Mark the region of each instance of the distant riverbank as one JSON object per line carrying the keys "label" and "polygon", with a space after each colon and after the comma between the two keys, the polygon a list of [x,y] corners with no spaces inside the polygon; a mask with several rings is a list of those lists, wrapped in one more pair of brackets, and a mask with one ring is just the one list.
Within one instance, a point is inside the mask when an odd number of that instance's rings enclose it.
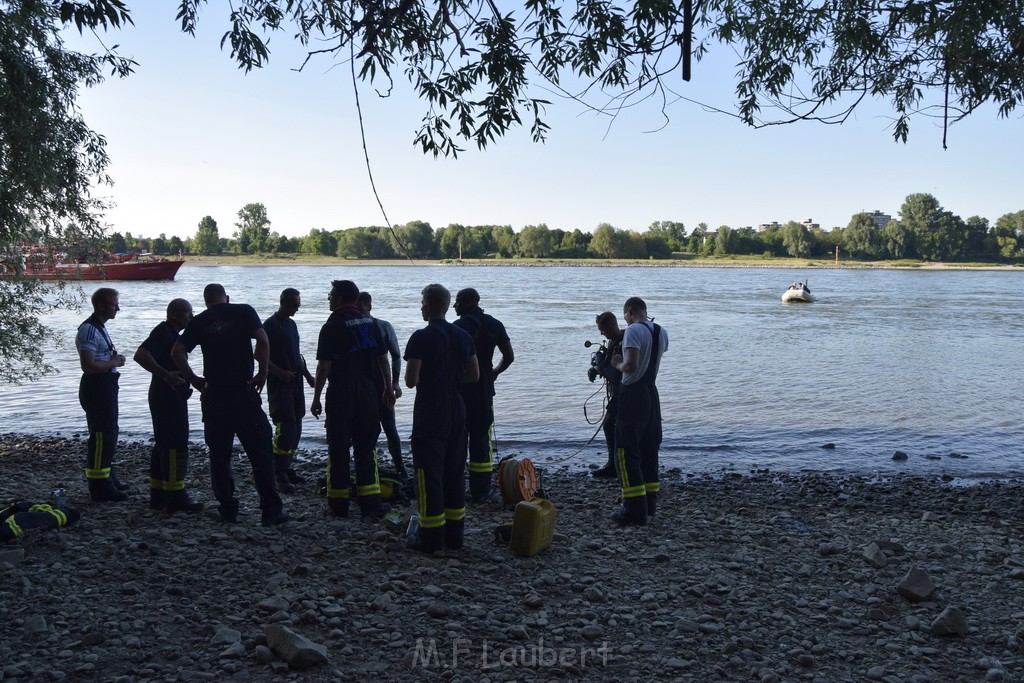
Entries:
{"label": "distant riverbank", "polygon": [[912,260],[888,261],[838,261],[823,259],[744,257],[703,257],[664,259],[537,259],[527,258],[505,259],[348,259],[318,255],[223,254],[210,256],[184,256],[187,265],[200,267],[262,265],[285,266],[330,266],[353,267],[380,266],[479,266],[636,267],[766,268],[789,269],[858,269],[953,270],[1024,270],[1021,266],[1004,264],[927,262]]}

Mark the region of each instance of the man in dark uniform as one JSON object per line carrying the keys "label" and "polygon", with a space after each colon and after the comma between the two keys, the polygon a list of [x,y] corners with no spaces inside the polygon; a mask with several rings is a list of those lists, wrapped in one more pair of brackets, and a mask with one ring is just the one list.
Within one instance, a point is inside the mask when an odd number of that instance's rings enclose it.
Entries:
{"label": "man in dark uniform", "polygon": [[323,411],[321,396],[324,386],[328,382],[325,423],[328,445],[327,491],[329,512],[337,517],[348,517],[351,484],[350,461],[350,445],[355,459],[357,500],[364,518],[383,517],[391,507],[381,501],[379,477],[373,450],[381,429],[373,373],[380,373],[384,387],[384,405],[393,407],[395,400],[387,358],[387,350],[377,324],[355,305],[360,290],[352,281],[333,281],[329,300],[331,315],[320,331],[316,355],[318,362],[310,411],[317,419]]}
{"label": "man in dark uniform", "polygon": [[605,415],[602,425],[608,452],[608,459],[606,465],[593,471],[593,477],[615,477],[617,473],[615,462],[615,428],[618,409],[618,393],[621,380],[621,373],[610,365],[611,358],[622,353],[623,332],[620,330],[616,316],[608,310],[596,316],[596,323],[601,334],[607,339],[608,343],[603,360],[598,367],[591,367],[588,373],[592,382],[598,375],[606,379],[606,401]]}
{"label": "man in dark uniform", "polygon": [[662,439],[662,424],[659,395],[655,383],[662,355],[668,348],[668,333],[648,317],[646,304],[640,297],[631,297],[625,302],[623,310],[624,318],[628,325],[623,338],[623,355],[612,356],[612,366],[622,373],[616,429],[617,464],[622,488],[623,507],[611,516],[618,525],[645,525],[649,516],[654,516],[659,492],[658,452]]}
{"label": "man in dark uniform", "polygon": [[[261,520],[264,527],[288,522],[289,516],[282,509],[282,503],[274,484],[271,428],[260,397],[268,373],[269,343],[256,311],[248,304],[231,304],[222,284],[210,283],[204,290],[205,311],[194,317],[172,348],[172,357],[185,378],[200,392],[206,443],[209,451],[213,492],[219,503],[219,513],[224,520],[233,523],[237,521],[239,502],[234,496],[235,486],[231,469],[232,444],[236,435],[250,462],[260,500]],[[188,363],[188,354],[198,345],[203,349],[204,377],[197,376]],[[254,358],[259,366],[254,376]],[[256,339],[255,352],[252,346],[252,339]]]}
{"label": "man in dark uniform", "polygon": [[[362,312],[373,319],[380,328],[386,346],[391,358],[391,378],[396,400],[402,396],[402,390],[399,384],[399,379],[401,375],[401,354],[397,337],[394,328],[388,321],[377,318],[371,315],[372,307],[372,297],[369,292],[361,291],[357,300],[357,305]],[[385,407],[382,402],[379,408],[381,426],[387,441],[387,446],[398,478],[404,480],[407,475],[405,465],[402,459],[401,442],[396,423],[394,407]],[[383,399],[383,388],[379,375],[374,372],[374,379],[378,395]]]}
{"label": "man in dark uniform", "polygon": [[417,502],[420,526],[417,539],[410,540],[415,549],[429,554],[444,547],[455,550],[462,547],[465,510],[465,491],[464,487],[465,455],[464,437],[465,411],[461,390],[463,383],[474,383],[479,377],[479,368],[472,341],[467,333],[444,320],[451,299],[449,291],[439,284],[431,284],[422,290],[421,314],[428,325],[411,336],[406,348],[406,385],[410,388],[416,387],[412,436],[411,440],[417,490]]}
{"label": "man in dark uniform", "polygon": [[203,503],[191,501],[185,487],[185,479],[188,469],[188,441],[189,433],[188,400],[193,391],[178,370],[171,356],[171,351],[181,332],[193,317],[193,308],[186,299],[173,299],[167,306],[166,320],[158,324],[136,351],[134,360],[153,375],[147,395],[152,418],[155,444],[151,452],[150,465],[150,508],[172,514],[179,511],[194,513],[203,510]]}
{"label": "man in dark uniform", "polygon": [[[480,295],[474,288],[465,288],[458,292],[454,307],[459,319],[453,324],[467,332],[473,340],[478,360],[480,378],[478,382],[463,384],[462,391],[467,413],[466,422],[468,440],[470,497],[472,502],[482,502],[490,497],[493,465],[493,403],[495,379],[514,362],[514,353],[508,336],[502,323],[480,309]],[[501,352],[501,361],[497,367],[492,366],[495,347]]]}
{"label": "man in dark uniform", "polygon": [[301,306],[300,292],[293,288],[286,288],[280,295],[278,310],[264,321],[263,326],[270,344],[269,372],[267,383],[267,392],[270,417],[274,426],[273,452],[277,487],[280,492],[293,493],[300,478],[291,465],[300,439],[305,406],[303,377],[312,388],[314,381],[300,353],[299,334],[293,317]]}
{"label": "man in dark uniform", "polygon": [[121,485],[113,470],[113,458],[119,433],[118,418],[118,369],[125,364],[125,357],[117,352],[105,327],[106,322],[115,318],[119,310],[118,291],[104,287],[96,290],[92,296],[93,313],[79,326],[75,341],[83,374],[80,381],[79,398],[86,415],[89,434],[85,471],[91,498],[94,502],[121,502],[127,500],[126,485]]}

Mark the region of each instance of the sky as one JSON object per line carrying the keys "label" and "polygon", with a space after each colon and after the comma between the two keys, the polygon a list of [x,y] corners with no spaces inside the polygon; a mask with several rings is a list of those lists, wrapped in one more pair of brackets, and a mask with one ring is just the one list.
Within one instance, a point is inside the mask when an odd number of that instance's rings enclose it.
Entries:
{"label": "sky", "polygon": [[[886,102],[870,103],[842,126],[807,122],[752,130],[733,117],[681,100],[669,104],[667,126],[657,101],[643,102],[610,121],[537,86],[531,94],[553,100],[545,118],[552,127],[546,144],[533,143],[527,129],[516,129],[482,152],[471,146],[456,159],[425,156],[413,141],[425,108],[400,75],[392,94],[381,98],[369,84],[358,84],[373,178],[388,221],[395,225],[422,219],[437,229],[451,223],[511,225],[514,230],[542,223],[553,229],[593,231],[600,223],[642,232],[655,220],[681,221],[689,231],[699,223],[737,228],[768,222],[811,219],[826,229],[846,225],[855,212],[879,210],[896,216],[906,195],[925,191],[962,218],[977,215],[990,219],[1024,209],[1019,161],[1024,155],[1024,129],[1018,113],[1002,120],[989,108],[950,128],[948,150],[942,150],[942,130],[932,119],[913,119],[908,144],[893,142]],[[227,25],[227,4],[213,0],[204,8],[196,38],[180,33],[174,2],[131,3],[135,26],[100,36],[138,64],[133,75],[81,91],[80,103],[86,122],[107,139],[114,185],[97,191],[116,205],[105,216],[111,230],[143,237],[191,237],[203,216],[213,216],[223,237],[231,235],[241,206],[258,201],[266,206],[272,230],[294,238],[315,228],[331,230],[386,223],[368,179],[348,64],[315,59],[299,73],[305,52],[286,32],[272,37],[269,67],[245,74],[218,45]],[[735,112],[734,78],[736,58],[720,48],[708,60],[694,63],[692,82],[674,84],[679,95]],[[74,47],[95,45],[69,36]]]}

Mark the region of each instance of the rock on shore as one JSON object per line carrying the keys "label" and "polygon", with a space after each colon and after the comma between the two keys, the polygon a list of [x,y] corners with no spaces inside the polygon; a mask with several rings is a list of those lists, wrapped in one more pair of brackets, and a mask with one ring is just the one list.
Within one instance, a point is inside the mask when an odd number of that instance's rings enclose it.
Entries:
{"label": "rock on shore", "polygon": [[[81,473],[82,441],[0,437],[4,499],[40,499],[61,484],[84,517],[70,529],[31,532],[0,551],[0,680],[424,680],[493,681],[565,679],[647,681],[941,681],[1024,680],[1024,484],[1016,480],[955,487],[935,478],[901,476],[884,482],[857,476],[790,475],[765,472],[692,476],[666,471],[657,519],[644,529],[614,529],[606,522],[617,501],[614,484],[565,469],[545,472],[544,489],[558,507],[555,544],[534,558],[516,558],[492,541],[492,528],[512,517],[497,502],[468,508],[466,548],[428,558],[404,549],[403,539],[377,522],[329,519],[318,493],[324,467],[313,458],[300,466],[306,481],[285,501],[294,521],[281,528],[261,528],[248,464],[240,454],[235,470],[244,513],[238,525],[226,525],[212,512],[171,516],[147,510],[148,445],[120,443],[117,467],[135,491],[128,504],[92,504]],[[195,443],[189,484],[195,498],[211,501],[204,449]]]}

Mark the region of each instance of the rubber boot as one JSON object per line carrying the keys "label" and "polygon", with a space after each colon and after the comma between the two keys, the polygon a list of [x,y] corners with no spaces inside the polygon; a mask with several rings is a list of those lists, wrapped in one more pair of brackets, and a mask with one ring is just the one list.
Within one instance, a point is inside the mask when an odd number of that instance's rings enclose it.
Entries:
{"label": "rubber boot", "polygon": [[390,505],[382,502],[379,494],[374,495],[364,496],[359,499],[359,503],[362,519],[368,519],[383,518],[391,509]]}
{"label": "rubber boot", "polygon": [[438,527],[427,529],[420,527],[414,540],[407,541],[407,546],[412,549],[429,555],[444,548],[445,531],[443,527]]}
{"label": "rubber boot", "polygon": [[611,519],[620,526],[625,526],[629,525],[642,526],[647,524],[647,515],[646,496],[638,496],[625,499],[621,509],[612,514]]}
{"label": "rubber boot", "polygon": [[646,494],[647,517],[651,518],[655,517],[658,497],[658,492],[651,492]]}
{"label": "rubber boot", "polygon": [[91,498],[93,502],[125,502],[128,498],[127,494],[117,489],[109,479],[89,479],[88,484]]}
{"label": "rubber boot", "polygon": [[237,523],[238,517],[239,505],[237,501],[233,501],[232,503],[226,504],[221,503],[218,507],[218,513],[223,521],[232,524]]}
{"label": "rubber boot", "polygon": [[282,455],[275,455],[274,460],[275,478],[278,492],[290,494],[295,492],[295,486],[288,477],[288,471],[291,460],[290,456]]}
{"label": "rubber boot", "polygon": [[178,512],[183,512],[187,514],[194,514],[200,512],[204,509],[204,503],[192,500],[186,490],[181,491],[169,492],[166,495],[166,513],[171,514]]}
{"label": "rubber boot", "polygon": [[491,499],[491,473],[469,472],[469,478],[470,500],[474,503],[480,503],[485,502]]}
{"label": "rubber boot", "polygon": [[349,518],[349,499],[328,499],[328,511],[332,516],[342,518]]}
{"label": "rubber boot", "polygon": [[592,471],[592,476],[596,478],[612,478],[617,477],[617,473],[615,465],[613,461],[609,459],[608,463],[602,467]]}
{"label": "rubber boot", "polygon": [[131,488],[130,485],[124,483],[120,481],[115,470],[111,468],[109,479],[110,482],[116,490],[121,491],[127,491]]}
{"label": "rubber boot", "polygon": [[163,510],[166,506],[166,492],[159,489],[154,489],[150,488],[150,497],[149,508],[153,510]]}
{"label": "rubber boot", "polygon": [[283,493],[290,494],[296,491],[294,484],[292,484],[287,475],[287,471],[283,471],[276,473],[275,478],[278,492]]}
{"label": "rubber boot", "polygon": [[290,467],[286,469],[285,474],[289,482],[293,485],[297,485],[301,483],[303,479],[297,472],[294,468]]}
{"label": "rubber boot", "polygon": [[445,549],[454,550],[460,550],[463,546],[464,520],[448,520],[444,526],[444,545]]}

